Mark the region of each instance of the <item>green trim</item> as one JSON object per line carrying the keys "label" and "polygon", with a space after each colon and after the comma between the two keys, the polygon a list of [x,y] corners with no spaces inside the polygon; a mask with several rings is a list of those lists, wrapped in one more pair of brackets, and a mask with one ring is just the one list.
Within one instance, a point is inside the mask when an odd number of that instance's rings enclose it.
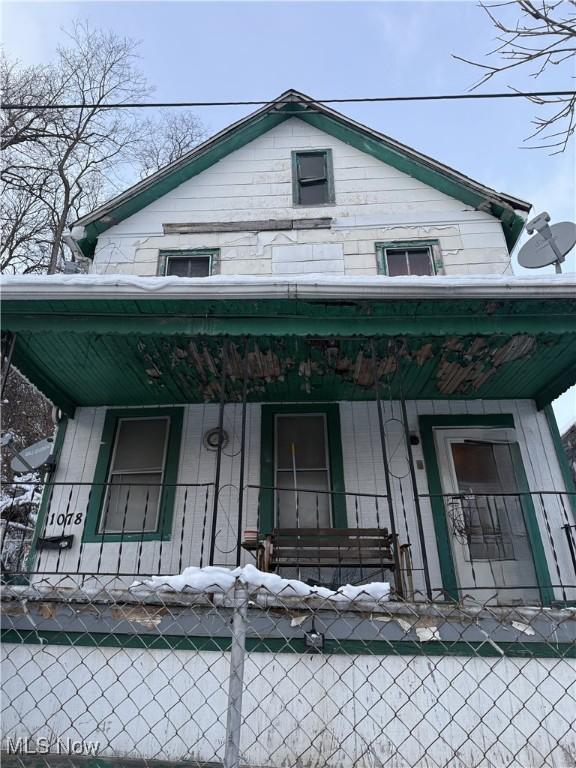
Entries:
{"label": "green trim", "polygon": [[576,380],[576,364],[571,362],[568,366],[561,371],[553,380],[547,383],[545,387],[536,394],[534,399],[539,410],[543,409],[572,386],[573,386]]}
{"label": "green trim", "polygon": [[160,249],[158,259],[158,268],[157,272],[159,276],[165,276],[167,264],[169,258],[209,258],[209,276],[213,275],[216,262],[219,255],[219,249],[211,248],[209,249]]}
{"label": "green trim", "polygon": [[387,264],[384,251],[388,248],[396,248],[403,249],[429,247],[434,271],[434,274],[438,274],[443,265],[442,264],[439,252],[439,240],[435,239],[412,239],[414,240],[390,241],[379,241],[375,243],[377,259],[378,274],[388,275]]}
{"label": "green trim", "polygon": [[324,112],[321,106],[301,100],[288,104],[272,104],[265,110],[260,110],[229,129],[192,153],[188,159],[166,169],[150,181],[127,193],[115,206],[101,211],[99,217],[86,224],[84,237],[77,243],[87,257],[93,257],[99,234],[141,210],[179,185],[210,167],[231,153],[241,148],[291,117],[296,117],[336,138],[457,200],[479,210],[487,210],[501,221],[509,250],[514,246],[524,226],[524,220],[503,197],[489,190],[484,194],[449,168],[435,168],[433,159],[416,156],[408,147],[398,146],[368,129],[349,121],[345,116]]}
{"label": "green trim", "polygon": [[[543,314],[530,317],[514,314],[480,314],[488,301],[476,303],[476,315],[459,315],[450,304],[450,299],[437,299],[434,314],[414,314],[425,302],[408,300],[404,301],[404,313],[395,312],[391,306],[389,314],[378,312],[377,303],[358,300],[352,302],[356,312],[343,312],[339,306],[328,301],[316,303],[317,312],[313,311],[314,303],[290,299],[292,314],[286,313],[281,301],[267,301],[267,312],[257,311],[254,301],[247,301],[237,317],[230,315],[219,305],[223,302],[212,302],[210,314],[199,307],[205,302],[188,302],[187,314],[154,311],[140,314],[114,313],[112,303],[108,302],[108,313],[72,316],[67,314],[32,313],[35,307],[28,305],[28,313],[10,312],[9,305],[4,308],[3,318],[4,326],[15,332],[61,332],[129,335],[133,334],[168,335],[176,334],[218,336],[291,336],[355,335],[406,336],[432,336],[486,334],[502,337],[514,334],[539,334],[558,335],[574,333],[574,319],[570,316],[554,316]],[[574,377],[569,379],[566,372],[566,384],[562,390],[556,380],[549,386],[560,393],[576,380],[576,369],[572,369]],[[367,306],[373,308],[375,314],[370,315],[362,309]],[[341,311],[335,316],[330,310],[335,307]],[[19,359],[24,356],[21,350],[15,351]],[[27,361],[28,370],[33,367],[33,362]],[[171,302],[164,302],[164,307],[171,306]],[[320,307],[327,308],[320,314]]]}
{"label": "green trim", "polygon": [[[114,542],[170,540],[172,531],[172,522],[178,470],[183,418],[183,408],[130,408],[128,409],[109,409],[106,414],[101,439],[101,445],[97,461],[82,540],[86,542]],[[123,418],[143,418],[155,416],[165,416],[170,417],[168,441],[162,491],[160,499],[157,531],[146,533],[129,533],[123,534],[99,533],[98,528],[105,495],[105,485],[107,481],[112,453],[119,420]]]}
{"label": "green trim", "polygon": [[291,404],[274,404],[261,406],[261,446],[260,483],[263,487],[260,492],[259,505],[259,533],[269,534],[274,529],[274,491],[270,490],[274,485],[275,450],[274,429],[274,418],[276,414],[320,413],[326,415],[330,469],[331,491],[335,494],[332,498],[333,526],[343,528],[347,527],[347,518],[341,434],[339,403],[330,403],[302,404],[295,403]]}
{"label": "green trim", "polygon": [[[511,414],[489,414],[481,415],[420,416],[419,423],[429,491],[443,586],[448,599],[458,600],[459,594],[454,561],[450,542],[450,538],[442,496],[443,492],[433,430],[436,428],[485,427],[515,428],[514,419]],[[518,443],[511,443],[512,458],[519,492],[522,496],[522,508],[533,558],[535,571],[543,604],[548,605],[555,600],[539,527]]]}
{"label": "green trim", "polygon": [[[308,149],[306,150],[292,150],[291,155],[292,183],[292,195],[293,205],[297,207],[312,207],[331,206],[335,205],[335,198],[334,177],[332,149]],[[323,154],[325,157],[327,188],[328,199],[325,203],[309,204],[300,203],[300,187],[298,181],[298,157],[307,154]]]}
{"label": "green trim", "polygon": [[37,520],[35,526],[30,549],[27,559],[27,571],[32,572],[36,558],[36,543],[41,534],[44,529],[45,520],[50,504],[58,465],[64,442],[68,425],[68,417],[64,416],[57,426],[54,441],[54,449],[53,454],[56,466],[56,470],[51,475],[43,490]]}
{"label": "green trim", "polygon": [[340,119],[309,109],[297,116],[305,122],[352,146],[361,151],[441,192],[478,210],[485,210],[488,204],[488,211],[501,221],[509,251],[511,251],[524,227],[524,219],[513,210],[508,204],[492,199],[466,184],[463,180],[451,175],[448,169],[444,170],[434,168],[423,160],[413,156],[407,148],[397,148],[386,142],[383,138],[377,137],[348,122],[345,118]]}
{"label": "green trim", "polygon": [[510,448],[517,485],[522,496],[521,505],[533,559],[536,576],[543,605],[551,605],[555,599],[539,525],[524,466],[519,445],[516,441],[515,443],[510,444]]}
{"label": "green trim", "polygon": [[543,408],[554,447],[555,452],[568,496],[574,520],[576,523],[576,484],[573,478],[568,459],[552,406],[548,405]]}
{"label": "green trim", "polygon": [[[502,657],[499,648],[505,656],[523,658],[576,658],[576,645],[572,643],[497,641],[497,647],[486,641],[427,641],[423,642],[408,640],[336,640],[326,639],[323,654],[395,655]],[[180,635],[167,635],[139,634],[127,635],[103,633],[29,630],[2,630],[1,637],[2,643],[95,647],[209,651],[228,651],[231,646],[231,639],[227,637]],[[303,638],[262,638],[246,637],[246,648],[248,652],[296,653],[305,654],[310,652]]]}
{"label": "green trim", "polygon": [[16,367],[23,372],[28,379],[53,403],[69,418],[74,418],[77,404],[73,397],[60,386],[53,381],[52,377],[48,375],[40,360],[32,358],[23,347],[22,339],[17,336],[16,343],[13,354],[13,360]]}

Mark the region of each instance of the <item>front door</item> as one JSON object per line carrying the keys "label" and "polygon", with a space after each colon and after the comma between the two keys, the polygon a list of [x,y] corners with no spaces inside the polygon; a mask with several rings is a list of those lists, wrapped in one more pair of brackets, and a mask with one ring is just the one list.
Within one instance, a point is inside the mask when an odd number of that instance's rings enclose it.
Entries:
{"label": "front door", "polygon": [[540,601],[533,559],[514,464],[516,447],[511,430],[493,429],[463,429],[436,429],[435,435],[448,528],[457,575],[462,596],[471,596],[480,601],[508,604]]}
{"label": "front door", "polygon": [[275,415],[275,467],[276,525],[281,528],[325,528],[331,525],[330,460],[327,434],[326,413],[289,413]]}

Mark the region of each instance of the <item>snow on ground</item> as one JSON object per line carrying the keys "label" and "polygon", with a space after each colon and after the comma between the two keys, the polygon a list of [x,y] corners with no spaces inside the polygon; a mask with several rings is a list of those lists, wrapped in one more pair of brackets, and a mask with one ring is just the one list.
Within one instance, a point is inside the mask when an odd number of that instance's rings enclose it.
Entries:
{"label": "snow on ground", "polygon": [[187,567],[181,574],[172,576],[154,576],[144,582],[134,582],[133,588],[144,586],[159,591],[226,593],[236,586],[243,586],[251,593],[261,589],[272,595],[280,595],[284,597],[318,597],[333,601],[348,601],[366,599],[381,601],[389,599],[390,585],[384,582],[377,582],[357,586],[345,585],[334,591],[324,587],[311,586],[299,580],[282,578],[278,574],[262,572],[251,564],[233,569],[214,566],[202,567]]}

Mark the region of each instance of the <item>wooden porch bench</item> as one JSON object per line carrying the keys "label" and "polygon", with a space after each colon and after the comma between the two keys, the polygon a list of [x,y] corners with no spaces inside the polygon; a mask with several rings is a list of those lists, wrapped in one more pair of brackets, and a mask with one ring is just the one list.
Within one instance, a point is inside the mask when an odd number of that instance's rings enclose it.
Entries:
{"label": "wooden porch bench", "polygon": [[394,570],[396,566],[393,549],[395,544],[394,539],[387,529],[369,528],[299,528],[295,529],[276,529],[261,541],[257,555],[257,565],[260,570],[272,572],[281,567],[367,567]]}

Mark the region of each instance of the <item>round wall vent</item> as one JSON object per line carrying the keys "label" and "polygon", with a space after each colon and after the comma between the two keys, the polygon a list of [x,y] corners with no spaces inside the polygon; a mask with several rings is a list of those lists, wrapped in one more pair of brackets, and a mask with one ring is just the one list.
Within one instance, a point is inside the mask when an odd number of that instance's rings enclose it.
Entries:
{"label": "round wall vent", "polygon": [[227,432],[218,428],[214,428],[207,431],[204,436],[203,441],[205,448],[212,451],[218,450],[219,447],[223,449],[229,443],[229,437]]}

